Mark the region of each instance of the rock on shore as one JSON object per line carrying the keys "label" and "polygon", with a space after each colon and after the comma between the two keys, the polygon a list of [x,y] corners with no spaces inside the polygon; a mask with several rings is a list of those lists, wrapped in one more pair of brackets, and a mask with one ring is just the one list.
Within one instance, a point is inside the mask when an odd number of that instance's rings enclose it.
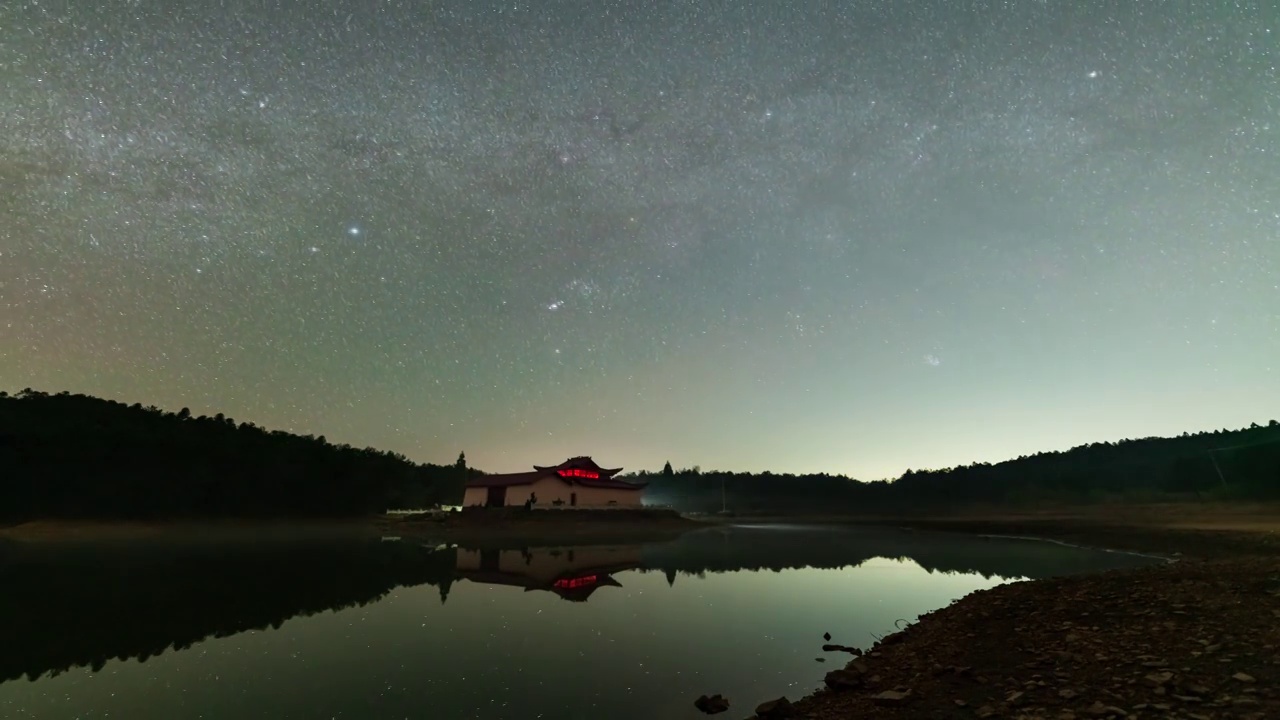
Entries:
{"label": "rock on shore", "polygon": [[857,718],[1006,718],[1022,720],[1083,720],[1091,718],[1162,718],[1259,720],[1280,717],[1280,561],[1270,556],[1202,562],[1187,561],[1141,569],[1004,585],[973,594],[880,641],[869,652],[827,675],[827,688],[794,704],[794,717],[821,720]]}

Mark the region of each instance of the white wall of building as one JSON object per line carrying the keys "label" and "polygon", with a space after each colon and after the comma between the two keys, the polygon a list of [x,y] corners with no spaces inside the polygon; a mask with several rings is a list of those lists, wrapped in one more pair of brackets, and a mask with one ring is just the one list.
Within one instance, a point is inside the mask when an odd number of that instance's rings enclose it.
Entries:
{"label": "white wall of building", "polygon": [[462,505],[465,507],[472,506],[482,506],[486,504],[488,495],[488,488],[484,487],[469,487],[465,489]]}
{"label": "white wall of building", "polygon": [[[553,553],[544,548],[533,549],[529,554],[519,550],[507,550],[499,551],[496,571],[526,577],[541,584],[549,584],[561,575],[583,569],[625,565],[639,565],[641,561],[641,549],[639,545],[631,546],[588,546],[571,548],[563,552]],[[470,572],[484,570],[482,563],[483,553],[479,550],[458,548],[456,566],[459,571]]]}

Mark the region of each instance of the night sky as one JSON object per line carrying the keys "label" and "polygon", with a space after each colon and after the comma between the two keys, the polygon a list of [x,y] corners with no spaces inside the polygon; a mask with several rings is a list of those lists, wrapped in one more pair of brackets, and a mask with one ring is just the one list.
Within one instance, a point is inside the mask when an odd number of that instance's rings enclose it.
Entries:
{"label": "night sky", "polygon": [[12,0],[0,4],[0,388],[79,392],[248,421],[447,464],[463,449],[474,467],[505,472],[588,453],[606,466],[840,472],[864,479],[1107,440],[1247,425],[1280,416],[1280,14],[1273,1],[1119,2],[1096,0],[566,1]]}

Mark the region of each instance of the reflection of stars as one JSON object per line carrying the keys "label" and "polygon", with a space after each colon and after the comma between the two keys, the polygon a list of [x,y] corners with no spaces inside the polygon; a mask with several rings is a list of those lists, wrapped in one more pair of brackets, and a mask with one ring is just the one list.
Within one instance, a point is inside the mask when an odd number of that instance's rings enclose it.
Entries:
{"label": "reflection of stars", "polygon": [[941,360],[938,356],[930,354],[926,354],[924,357],[924,362],[930,366],[936,367],[941,365]]}
{"label": "reflection of stars", "polygon": [[596,292],[597,288],[596,284],[592,281],[579,279],[573,279],[567,286],[567,290],[584,297],[588,297]]}
{"label": "reflection of stars", "polygon": [[352,237],[358,237],[362,234],[362,230],[359,226],[353,225],[347,228],[347,234]]}
{"label": "reflection of stars", "polygon": [[564,304],[564,300],[557,300],[552,302],[547,305],[547,310],[552,311],[556,311],[560,309]]}

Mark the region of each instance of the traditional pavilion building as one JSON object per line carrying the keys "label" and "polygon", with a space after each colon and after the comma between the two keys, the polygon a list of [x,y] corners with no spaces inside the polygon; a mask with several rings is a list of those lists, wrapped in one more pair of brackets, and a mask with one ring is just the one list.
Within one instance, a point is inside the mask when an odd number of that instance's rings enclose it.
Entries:
{"label": "traditional pavilion building", "polygon": [[601,468],[589,456],[571,458],[556,466],[534,466],[534,471],[528,472],[477,476],[467,480],[463,503],[464,507],[484,506],[493,507],[530,505],[534,508],[641,508],[643,490],[647,483],[632,483],[613,478],[622,468],[610,469]]}

